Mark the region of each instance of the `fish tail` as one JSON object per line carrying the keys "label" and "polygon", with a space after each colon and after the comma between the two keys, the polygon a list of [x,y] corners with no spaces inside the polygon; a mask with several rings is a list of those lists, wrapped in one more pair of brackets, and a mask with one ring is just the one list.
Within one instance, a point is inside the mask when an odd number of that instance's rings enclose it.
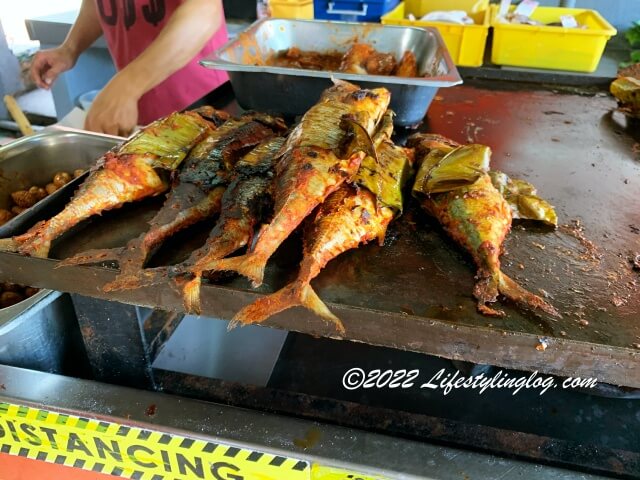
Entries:
{"label": "fish tail", "polygon": [[18,250],[18,244],[11,238],[7,238],[5,239],[0,239],[0,251],[17,252]]}
{"label": "fish tail", "polygon": [[250,305],[244,308],[235,316],[230,324],[230,329],[238,323],[249,324],[260,323],[275,314],[296,306],[303,306],[329,322],[334,324],[340,334],[344,334],[345,330],[342,323],[328,308],[311,287],[309,283],[297,281],[286,286],[280,290],[270,295],[259,299]]}
{"label": "fish tail", "polygon": [[505,316],[505,311],[490,307],[488,304],[496,302],[499,291],[499,269],[484,268],[480,268],[477,273],[476,278],[476,282],[473,293],[477,301],[477,309],[481,314],[493,317],[501,317]]}
{"label": "fish tail", "polygon": [[58,263],[55,268],[77,265],[81,265],[94,263],[98,263],[106,261],[115,261],[120,258],[123,250],[122,248],[118,248],[114,249],[102,249],[90,250],[73,256],[63,260]]}
{"label": "fish tail", "polygon": [[499,292],[506,297],[515,302],[523,305],[532,309],[538,309],[543,311],[550,315],[558,318],[562,318],[561,314],[551,305],[538,296],[528,291],[521,286],[505,274],[500,271],[498,286]]}
{"label": "fish tail", "polygon": [[183,305],[187,313],[197,315],[201,315],[200,289],[201,287],[201,275],[197,274],[193,279],[186,281],[176,279],[176,281],[179,285],[182,284]]}
{"label": "fish tail", "polygon": [[245,255],[223,259],[211,263],[205,266],[201,266],[202,270],[229,271],[234,271],[243,276],[251,280],[253,287],[258,287],[262,284],[267,260],[262,256],[254,253],[250,253]]}

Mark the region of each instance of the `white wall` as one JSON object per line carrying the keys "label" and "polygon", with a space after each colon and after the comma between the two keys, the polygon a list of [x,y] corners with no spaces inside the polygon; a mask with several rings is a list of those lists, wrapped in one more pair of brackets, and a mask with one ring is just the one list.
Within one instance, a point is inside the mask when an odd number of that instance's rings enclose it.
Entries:
{"label": "white wall", "polygon": [[2,22],[8,42],[10,47],[37,44],[37,42],[30,42],[24,23],[25,19],[78,9],[82,0],[0,0],[0,21]]}

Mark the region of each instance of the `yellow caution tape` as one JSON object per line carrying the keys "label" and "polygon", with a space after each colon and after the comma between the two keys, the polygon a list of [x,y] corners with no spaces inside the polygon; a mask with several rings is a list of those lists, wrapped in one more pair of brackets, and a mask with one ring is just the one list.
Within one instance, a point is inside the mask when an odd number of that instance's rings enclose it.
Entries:
{"label": "yellow caution tape", "polygon": [[153,480],[173,479],[250,480],[310,480],[310,462],[262,452],[134,427],[73,416],[12,404],[0,403],[0,452],[4,453],[132,479]]}
{"label": "yellow caution tape", "polygon": [[310,463],[303,460],[172,434],[12,404],[0,403],[0,452],[100,473],[138,480],[163,480],[168,478],[181,480],[388,480],[379,476],[371,476],[345,470]]}

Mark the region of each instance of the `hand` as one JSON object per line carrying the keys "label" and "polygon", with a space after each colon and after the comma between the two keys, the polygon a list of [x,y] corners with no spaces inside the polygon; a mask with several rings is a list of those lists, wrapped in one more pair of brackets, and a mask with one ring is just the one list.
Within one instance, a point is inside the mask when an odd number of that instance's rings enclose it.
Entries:
{"label": "hand", "polygon": [[64,46],[46,50],[38,51],[35,55],[31,65],[30,72],[32,78],[38,87],[48,89],[60,74],[72,68],[76,64],[77,57],[72,50]]}
{"label": "hand", "polygon": [[131,133],[137,124],[138,118],[138,95],[126,88],[120,87],[120,83],[116,76],[95,98],[85,120],[85,129],[96,132],[122,136],[126,137]]}

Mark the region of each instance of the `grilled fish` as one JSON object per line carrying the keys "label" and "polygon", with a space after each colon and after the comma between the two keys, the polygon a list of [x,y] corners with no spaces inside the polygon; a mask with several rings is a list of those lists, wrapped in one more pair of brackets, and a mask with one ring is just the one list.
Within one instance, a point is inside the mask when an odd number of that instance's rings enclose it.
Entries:
{"label": "grilled fish", "polygon": [[[230,184],[222,198],[222,208],[221,215],[204,246],[197,250],[184,262],[178,265],[145,270],[140,274],[139,283],[146,286],[165,281],[167,277],[174,277],[179,285],[183,284],[185,310],[190,313],[200,314],[200,288],[202,275],[209,270],[212,263],[229,255],[249,244],[255,228],[273,205],[273,169],[277,156],[285,141],[284,137],[277,137],[265,141],[236,163],[235,178]],[[186,284],[181,280],[185,277],[193,277]]]}
{"label": "grilled fish", "polygon": [[107,210],[118,208],[124,204],[164,193],[169,187],[168,174],[180,165],[189,152],[200,140],[214,129],[214,125],[195,112],[172,114],[151,124],[139,132],[135,137],[104,155],[63,211],[49,220],[37,224],[24,234],[0,241],[0,249],[16,251],[22,254],[39,257],[47,257],[53,240],[83,220]]}
{"label": "grilled fish", "polygon": [[[459,244],[471,254],[478,268],[476,285],[474,290],[478,311],[488,316],[504,316],[503,311],[492,308],[489,304],[496,302],[499,293],[511,300],[527,308],[541,310],[553,316],[561,317],[556,309],[541,298],[527,291],[501,271],[499,258],[502,252],[503,241],[511,229],[512,213],[510,205],[494,186],[488,173],[482,170],[467,172],[474,176],[471,183],[464,186],[455,186],[447,191],[431,192],[423,190],[425,183],[419,180],[434,176],[419,172],[413,194],[420,199],[422,207],[439,221],[447,233]],[[455,142],[436,135],[417,134],[410,138],[408,144],[415,147],[418,160],[424,163],[429,154],[435,154],[445,158],[446,154],[461,146]]]}
{"label": "grilled fish", "polygon": [[344,252],[375,239],[382,245],[390,222],[402,209],[402,200],[399,192],[408,177],[406,173],[412,161],[409,151],[391,144],[392,122],[393,116],[390,112],[385,118],[373,139],[377,154],[377,160],[368,156],[356,177],[356,183],[361,186],[344,185],[330,195],[324,203],[320,205],[307,226],[304,237],[304,255],[297,279],[277,292],[262,298],[240,311],[234,318],[232,324],[239,322],[244,324],[258,323],[279,312],[295,306],[304,306],[334,325],[340,333],[344,333],[344,325],[326,306],[311,287],[310,283],[330,261]]}
{"label": "grilled fish", "polygon": [[119,261],[120,273],[116,280],[105,286],[103,291],[111,291],[138,287],[138,275],[153,251],[167,239],[178,231],[207,218],[219,212],[225,184],[229,181],[229,173],[236,161],[262,141],[274,135],[272,128],[281,133],[286,127],[282,120],[263,114],[249,113],[236,120],[229,120],[216,130],[212,132],[194,148],[184,164],[162,208],[151,221],[149,231],[132,240],[124,248],[107,250],[96,250],[77,255],[62,262],[58,266],[63,266],[114,260]]}
{"label": "grilled fish", "polygon": [[292,132],[283,148],[283,154],[276,166],[275,213],[272,222],[261,230],[252,251],[242,256],[224,259],[211,266],[212,270],[228,270],[235,271],[249,278],[255,286],[259,286],[262,282],[267,261],[279,246],[317,206],[344,183],[350,181],[356,173],[364,157],[368,154],[376,156],[369,135],[373,133],[389,103],[390,95],[386,89],[364,90],[346,82],[338,81],[336,85],[324,92],[319,102],[306,113],[299,124]]}

